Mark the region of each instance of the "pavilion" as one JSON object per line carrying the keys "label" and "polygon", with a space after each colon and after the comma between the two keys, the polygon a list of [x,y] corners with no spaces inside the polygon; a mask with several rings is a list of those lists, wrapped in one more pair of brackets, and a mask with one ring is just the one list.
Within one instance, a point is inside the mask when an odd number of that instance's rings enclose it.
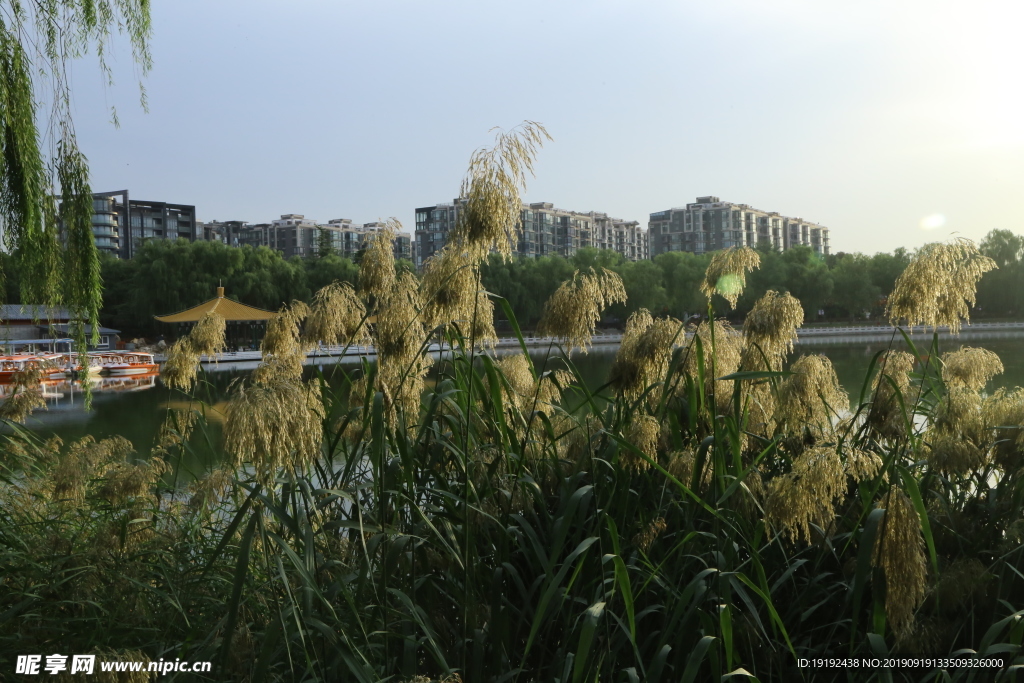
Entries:
{"label": "pavilion", "polygon": [[226,342],[229,348],[257,348],[265,332],[266,322],[276,314],[270,311],[246,305],[224,297],[224,287],[218,286],[216,297],[189,309],[162,316],[154,316],[157,321],[178,325],[179,336],[196,323],[206,314],[212,311],[224,317],[226,324]]}

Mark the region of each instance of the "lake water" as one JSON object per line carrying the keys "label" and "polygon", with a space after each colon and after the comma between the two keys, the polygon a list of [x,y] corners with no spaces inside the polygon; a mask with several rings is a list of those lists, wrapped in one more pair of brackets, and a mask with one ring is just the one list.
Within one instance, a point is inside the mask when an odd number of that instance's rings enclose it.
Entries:
{"label": "lake water", "polygon": [[[66,442],[90,435],[98,439],[115,435],[123,436],[131,441],[140,455],[148,454],[168,409],[188,407],[188,398],[179,392],[172,392],[153,378],[109,380],[94,391],[92,410],[84,411],[82,390],[70,382],[48,388],[47,410],[36,411],[26,425],[41,436],[58,436]],[[874,354],[886,348],[886,343],[867,343],[819,344],[799,346],[789,360],[794,360],[802,353],[824,353],[832,360],[840,381],[855,401],[859,394],[866,370]],[[955,350],[962,345],[979,346],[995,351],[1003,361],[1005,372],[993,380],[988,388],[1024,386],[1024,335],[1017,338],[971,341],[954,339],[940,340],[940,352]],[[230,383],[251,371],[225,370],[207,373],[198,393],[207,404],[210,441],[219,440],[219,425]],[[606,381],[616,347],[595,347],[586,355],[575,353],[570,357],[588,386],[595,389]],[[342,373],[352,371],[354,366],[327,366],[322,369],[329,382],[340,386]],[[536,363],[543,360],[543,352],[534,355]],[[314,368],[306,368],[309,376],[316,372]],[[211,454],[216,448],[206,448]]]}

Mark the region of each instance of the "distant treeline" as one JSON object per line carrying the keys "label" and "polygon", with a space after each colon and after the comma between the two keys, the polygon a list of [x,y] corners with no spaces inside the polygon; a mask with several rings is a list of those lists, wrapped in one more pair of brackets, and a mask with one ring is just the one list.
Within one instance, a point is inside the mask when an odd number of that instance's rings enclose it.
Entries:
{"label": "distant treeline", "polygon": [[[286,258],[265,247],[232,248],[216,242],[149,241],[131,261],[103,257],[104,302],[101,323],[120,330],[124,338],[170,334],[169,328],[153,320],[153,316],[179,311],[214,297],[218,285],[223,284],[227,296],[256,307],[274,310],[293,299],[308,301],[315,291],[335,280],[358,283],[358,264],[333,254],[318,258]],[[698,287],[711,256],[677,252],[662,254],[650,261],[628,262],[615,252],[585,248],[569,259],[553,256],[505,261],[494,254],[481,270],[484,287],[507,299],[521,326],[530,330],[539,318],[545,301],[575,270],[595,266],[608,268],[622,275],[629,302],[608,310],[606,322],[624,321],[633,310],[643,307],[659,315],[683,316],[703,313],[707,305]],[[748,276],[748,283],[733,315],[740,320],[766,290],[789,291],[803,303],[806,321],[859,321],[879,318],[895,281],[912,256],[905,249],[871,255],[839,253],[821,258],[804,246],[781,252],[761,250],[761,267]],[[979,245],[1000,267],[980,280],[975,318],[1024,318],[1024,237],[1007,230],[992,230]],[[17,258],[2,255],[8,302],[20,303]],[[413,264],[403,260],[402,266],[411,269]]]}

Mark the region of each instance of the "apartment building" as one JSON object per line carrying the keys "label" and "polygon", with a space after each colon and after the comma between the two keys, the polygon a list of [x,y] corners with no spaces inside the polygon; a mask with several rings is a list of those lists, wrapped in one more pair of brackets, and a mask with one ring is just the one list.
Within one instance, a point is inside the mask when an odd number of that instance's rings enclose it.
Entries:
{"label": "apartment building", "polygon": [[650,258],[669,251],[685,251],[700,254],[732,247],[767,245],[782,251],[798,245],[808,246],[818,255],[830,254],[829,228],[798,218],[752,208],[748,205],[721,201],[718,197],[706,196],[684,206],[650,214],[648,227]]}
{"label": "apartment building", "polygon": [[593,246],[600,249],[606,249],[615,251],[621,254],[628,260],[633,261],[650,259],[647,230],[641,227],[639,221],[625,221],[621,219],[610,217],[606,213],[590,212],[589,215],[593,221],[592,236]]}
{"label": "apartment building", "polygon": [[[286,214],[269,223],[249,225],[238,233],[238,246],[266,246],[282,253],[286,259],[296,255],[305,258],[318,256],[322,246],[328,246],[331,252],[352,259],[384,228],[384,223],[375,222],[357,225],[350,219],[333,219],[323,224],[299,214]],[[393,246],[395,258],[402,258],[412,261],[412,237],[406,233],[398,233]]]}
{"label": "apartment building", "polygon": [[[516,252],[523,256],[540,256],[556,254],[569,258],[581,248],[590,247],[613,249],[631,260],[646,259],[649,247],[646,233],[636,221],[625,221],[597,212],[583,213],[556,208],[552,203],[538,202],[523,205],[520,217],[520,232]],[[430,257],[444,246],[457,221],[463,200],[457,200],[416,209],[416,265],[419,269]]]}
{"label": "apartment building", "polygon": [[197,222],[197,239],[209,241],[217,241],[227,245],[235,247],[240,246],[239,241],[239,234],[249,226],[245,221],[219,221],[215,220],[208,222]]}
{"label": "apartment building", "polygon": [[175,240],[181,238],[193,241],[198,237],[195,206],[164,202],[130,199],[128,190],[93,193],[92,231],[97,249],[119,258],[132,258],[138,251],[144,242],[153,239],[164,239]]}

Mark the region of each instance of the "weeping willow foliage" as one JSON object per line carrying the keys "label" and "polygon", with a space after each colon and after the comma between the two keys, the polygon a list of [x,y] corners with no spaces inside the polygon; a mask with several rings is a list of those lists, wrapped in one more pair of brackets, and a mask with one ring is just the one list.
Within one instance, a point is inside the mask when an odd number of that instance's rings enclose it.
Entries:
{"label": "weeping willow foliage", "polygon": [[[99,264],[91,229],[92,202],[87,161],[77,145],[72,119],[69,62],[90,52],[98,54],[101,71],[111,81],[106,52],[114,31],[128,36],[135,63],[144,75],[150,68],[149,38],[151,33],[149,3],[145,0],[103,0],[40,2],[0,1],[0,224],[3,228],[5,247],[17,257],[21,268],[20,295],[23,302],[70,309],[74,322],[71,332],[79,348],[86,347],[85,322],[92,325],[94,341],[98,339],[98,318],[102,295]],[[41,121],[36,98],[41,94],[49,114]]]}

